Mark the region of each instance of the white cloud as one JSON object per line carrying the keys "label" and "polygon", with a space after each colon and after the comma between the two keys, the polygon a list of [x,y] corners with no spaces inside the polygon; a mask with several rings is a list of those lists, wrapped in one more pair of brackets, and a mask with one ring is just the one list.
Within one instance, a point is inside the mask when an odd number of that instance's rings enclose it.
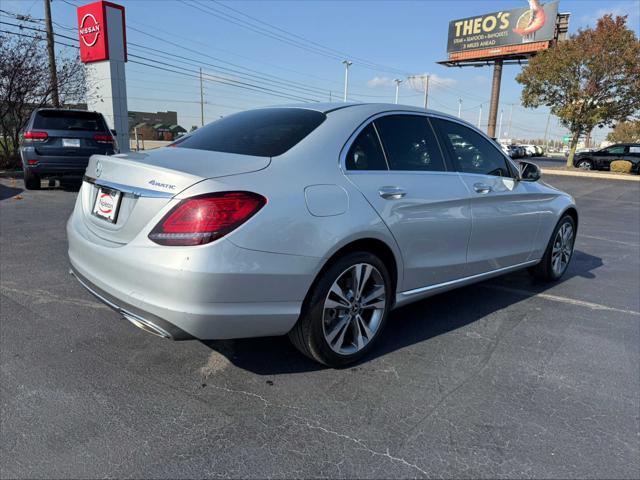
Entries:
{"label": "white cloud", "polygon": [[630,28],[637,30],[640,26],[640,10],[637,2],[622,2],[607,8],[602,8],[590,14],[581,16],[579,20],[581,26],[595,27],[598,19],[607,14],[612,14],[614,17],[628,15],[627,24]]}
{"label": "white cloud", "polygon": [[371,88],[382,87],[386,87],[394,85],[393,79],[392,79],[388,77],[383,77],[377,76],[367,81],[367,86]]}

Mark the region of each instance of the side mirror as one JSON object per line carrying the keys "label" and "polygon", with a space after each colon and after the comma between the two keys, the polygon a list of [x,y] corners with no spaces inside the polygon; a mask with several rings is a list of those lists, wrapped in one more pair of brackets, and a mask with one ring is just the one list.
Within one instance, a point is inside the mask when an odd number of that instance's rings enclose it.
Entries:
{"label": "side mirror", "polygon": [[520,181],[526,181],[533,182],[537,181],[541,178],[542,174],[541,169],[535,164],[530,162],[522,161],[519,162],[520,170]]}

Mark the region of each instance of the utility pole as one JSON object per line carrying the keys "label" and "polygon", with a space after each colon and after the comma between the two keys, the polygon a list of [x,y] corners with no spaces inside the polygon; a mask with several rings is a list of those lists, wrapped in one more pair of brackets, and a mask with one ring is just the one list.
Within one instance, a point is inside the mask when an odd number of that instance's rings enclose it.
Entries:
{"label": "utility pole", "polygon": [[503,66],[503,59],[499,59],[494,61],[494,68],[492,86],[489,115],[488,122],[487,135],[491,137],[495,137],[496,122],[499,103],[500,90],[501,84],[501,78]]}
{"label": "utility pole", "polygon": [[500,139],[502,136],[502,125],[503,113],[503,109],[501,109],[500,112],[499,120],[498,137],[496,138]]}
{"label": "utility pole", "polygon": [[395,104],[398,104],[399,98],[399,87],[403,80],[399,79],[394,79],[395,85],[396,83],[395,92]]}
{"label": "utility pole", "polygon": [[341,62],[345,65],[345,74],[344,87],[344,91],[343,102],[347,102],[348,94],[348,76],[349,68],[352,64],[352,62],[346,59]]}
{"label": "utility pole", "polygon": [[200,76],[200,97],[201,117],[201,126],[204,126],[204,101],[203,82],[203,78],[202,69],[201,66],[199,70]]}
{"label": "utility pole", "polygon": [[461,118],[462,101],[462,98],[459,98],[458,101],[459,106],[458,107],[458,118]]}
{"label": "utility pole", "polygon": [[46,28],[47,44],[49,67],[51,87],[52,101],[54,107],[58,108],[60,107],[57,75],[55,55],[54,44],[54,35],[51,16],[50,0],[44,0],[44,7]]}
{"label": "utility pole", "polygon": [[548,150],[548,144],[547,142],[549,125],[551,116],[551,112],[549,112],[547,119],[545,130],[544,138],[545,150],[545,151]]}
{"label": "utility pole", "polygon": [[428,95],[429,85],[430,75],[426,75],[426,78],[424,90],[424,108],[426,111],[428,104]]}
{"label": "utility pole", "polygon": [[477,127],[479,129],[481,128],[482,112],[482,104],[480,104],[479,109],[479,113]]}
{"label": "utility pole", "polygon": [[512,122],[513,104],[513,102],[510,106],[509,116],[507,132],[505,133],[505,137],[507,137],[511,132]]}
{"label": "utility pole", "polygon": [[332,100],[332,93],[333,92],[329,91],[329,101],[331,104]]}

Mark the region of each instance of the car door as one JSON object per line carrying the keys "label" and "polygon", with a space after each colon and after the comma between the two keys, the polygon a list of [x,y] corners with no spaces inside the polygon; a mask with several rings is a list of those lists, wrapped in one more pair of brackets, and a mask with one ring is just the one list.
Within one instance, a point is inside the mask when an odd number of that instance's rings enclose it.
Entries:
{"label": "car door", "polygon": [[640,173],[639,167],[640,163],[640,145],[636,144],[632,144],[628,146],[628,151],[625,158],[633,164],[633,168],[636,172]]}
{"label": "car door", "polygon": [[342,166],[347,177],[363,194],[389,228],[400,249],[404,266],[404,277],[399,289],[405,291],[437,284],[463,277],[466,272],[466,254],[471,225],[469,193],[458,174],[447,167],[444,156],[438,144],[433,130],[426,116],[396,113],[378,117],[356,132],[343,151]]}
{"label": "car door", "polygon": [[628,151],[626,145],[616,145],[604,149],[596,153],[595,156],[596,164],[597,168],[609,169],[611,162],[618,160],[624,160],[626,152]]}
{"label": "car door", "polygon": [[514,179],[515,174],[507,159],[491,141],[476,130],[459,122],[441,118],[433,119],[443,144],[471,196],[472,228],[467,257],[469,275],[479,274],[524,263],[530,260],[545,199],[540,196],[532,185]]}

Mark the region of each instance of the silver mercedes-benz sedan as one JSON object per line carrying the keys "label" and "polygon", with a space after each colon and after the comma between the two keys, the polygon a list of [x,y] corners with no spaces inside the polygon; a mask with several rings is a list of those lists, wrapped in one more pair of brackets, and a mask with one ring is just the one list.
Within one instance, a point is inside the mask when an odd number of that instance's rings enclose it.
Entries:
{"label": "silver mercedes-benz sedan", "polygon": [[288,334],[297,348],[313,359],[330,366],[345,365],[362,357],[382,334],[390,309],[441,292],[526,267],[538,278],[555,282],[564,274],[571,259],[579,218],[572,197],[540,181],[540,171],[533,163],[514,164],[490,138],[466,122],[440,113],[406,106],[373,104],[307,104],[245,111],[211,123],[166,148],[148,152],[91,157],[73,214],[67,224],[71,271],[88,290],[140,328],[167,338],[223,339]]}

